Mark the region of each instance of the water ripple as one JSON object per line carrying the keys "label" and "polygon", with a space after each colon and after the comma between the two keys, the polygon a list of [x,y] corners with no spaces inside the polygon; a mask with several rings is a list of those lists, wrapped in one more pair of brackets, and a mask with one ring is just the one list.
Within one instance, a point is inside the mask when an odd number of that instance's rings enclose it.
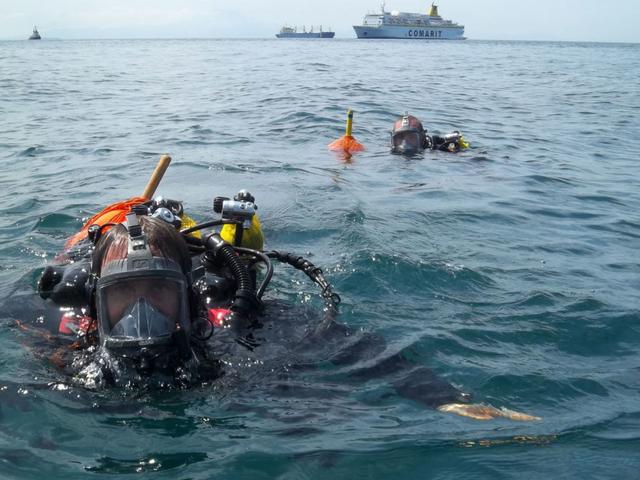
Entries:
{"label": "water ripple", "polygon": [[[121,476],[145,472],[167,477],[510,478],[519,477],[634,478],[640,466],[637,453],[640,328],[639,198],[637,176],[640,59],[638,45],[476,41],[423,44],[412,42],[205,40],[179,40],[2,42],[0,186],[4,192],[0,222],[0,343],[0,477],[67,477],[93,473]],[[83,221],[106,204],[141,192],[160,154],[174,157],[158,193],[184,201],[188,213],[199,219],[211,219],[211,198],[248,188],[256,197],[269,248],[302,253],[323,269],[343,299],[339,322],[312,343],[304,340],[321,316],[322,302],[310,281],[279,264],[268,294],[260,347],[251,351],[221,335],[214,340],[216,352],[230,360],[226,377],[184,392],[87,391],[47,361],[59,345],[17,328],[16,319],[35,326],[46,304],[34,293],[39,272]],[[406,111],[418,116],[430,132],[462,131],[473,147],[458,155],[430,151],[410,159],[389,155],[389,132],[395,119]],[[537,423],[477,422],[437,412],[430,407],[461,392],[472,394],[475,401],[543,416]],[[355,109],[354,134],[367,150],[349,158],[327,152],[327,144],[343,134],[347,108]],[[421,59],[410,71],[396,68],[399,48],[407,57]]]}

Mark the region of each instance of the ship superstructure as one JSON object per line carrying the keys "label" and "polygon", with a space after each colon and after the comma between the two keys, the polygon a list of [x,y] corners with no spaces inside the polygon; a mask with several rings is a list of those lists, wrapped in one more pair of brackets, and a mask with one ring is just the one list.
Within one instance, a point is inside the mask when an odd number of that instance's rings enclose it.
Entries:
{"label": "ship superstructure", "polygon": [[464,40],[464,26],[442,18],[438,12],[438,6],[433,2],[428,14],[393,11],[385,11],[385,5],[383,1],[380,13],[368,14],[364,17],[363,24],[353,27],[359,39],[405,39],[428,40]]}

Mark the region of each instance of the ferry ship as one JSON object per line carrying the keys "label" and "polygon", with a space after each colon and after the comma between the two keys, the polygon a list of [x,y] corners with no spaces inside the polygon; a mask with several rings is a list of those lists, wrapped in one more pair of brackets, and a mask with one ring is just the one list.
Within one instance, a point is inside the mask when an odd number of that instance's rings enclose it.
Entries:
{"label": "ferry ship", "polygon": [[433,2],[428,14],[400,12],[396,11],[386,12],[384,1],[381,7],[381,12],[376,14],[368,14],[364,17],[363,24],[353,27],[358,38],[363,39],[405,39],[428,40],[464,40],[464,26],[442,18],[438,12],[438,6]]}
{"label": "ferry ship", "polygon": [[298,32],[297,27],[292,27],[284,26],[276,36],[278,38],[334,38],[336,32],[330,31],[323,31],[322,26],[319,27],[319,31],[314,32],[314,28],[312,25],[309,32],[306,31],[306,27],[304,25],[302,32]]}

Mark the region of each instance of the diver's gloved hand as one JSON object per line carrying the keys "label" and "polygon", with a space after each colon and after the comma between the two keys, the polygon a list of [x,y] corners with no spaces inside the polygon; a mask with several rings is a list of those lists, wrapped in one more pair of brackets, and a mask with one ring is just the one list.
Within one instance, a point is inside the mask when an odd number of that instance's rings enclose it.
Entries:
{"label": "diver's gloved hand", "polygon": [[64,266],[59,266],[47,265],[45,268],[38,282],[37,288],[41,298],[46,299],[50,297],[55,286],[61,281],[65,268]]}
{"label": "diver's gloved hand", "polygon": [[89,292],[87,286],[90,273],[90,266],[88,262],[78,262],[64,266],[47,266],[44,271],[38,283],[38,290],[42,299],[51,299],[54,303],[64,306],[86,306],[89,302]]}

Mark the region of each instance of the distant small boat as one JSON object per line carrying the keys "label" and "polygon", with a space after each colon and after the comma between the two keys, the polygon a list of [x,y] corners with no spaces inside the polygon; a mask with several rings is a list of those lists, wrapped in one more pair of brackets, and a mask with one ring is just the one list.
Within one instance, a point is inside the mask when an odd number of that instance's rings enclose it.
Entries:
{"label": "distant small boat", "polygon": [[323,31],[322,26],[320,26],[319,31],[315,32],[313,26],[311,27],[310,31],[306,32],[306,27],[303,26],[302,32],[298,32],[297,27],[289,27],[285,25],[281,30],[276,36],[278,38],[332,38],[335,36],[335,32],[331,31]]}
{"label": "distant small boat", "polygon": [[32,35],[29,38],[29,40],[41,40],[41,37],[36,27],[37,26],[34,26]]}

